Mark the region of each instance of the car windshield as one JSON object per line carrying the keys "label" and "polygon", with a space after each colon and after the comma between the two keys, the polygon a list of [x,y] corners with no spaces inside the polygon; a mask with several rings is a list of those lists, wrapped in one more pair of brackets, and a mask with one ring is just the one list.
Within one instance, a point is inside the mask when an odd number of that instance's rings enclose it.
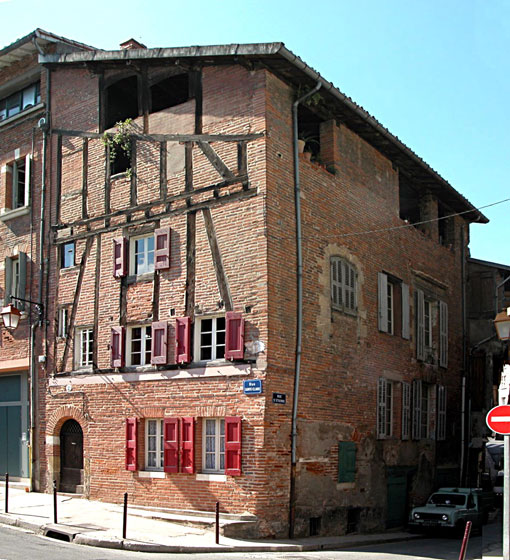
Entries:
{"label": "car windshield", "polygon": [[435,493],[430,497],[429,502],[430,503],[438,505],[457,506],[461,506],[465,505],[466,500],[466,496],[462,494]]}

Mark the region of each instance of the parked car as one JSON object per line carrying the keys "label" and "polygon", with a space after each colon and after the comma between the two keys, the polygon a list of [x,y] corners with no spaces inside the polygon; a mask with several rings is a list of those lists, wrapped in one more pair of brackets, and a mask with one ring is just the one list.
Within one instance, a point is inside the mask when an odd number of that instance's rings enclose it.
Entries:
{"label": "parked car", "polygon": [[473,530],[481,529],[482,525],[488,521],[489,513],[493,507],[493,494],[477,488],[441,488],[430,496],[427,502],[424,506],[413,508],[410,515],[409,528],[423,530],[435,528],[463,531],[467,521],[471,521]]}

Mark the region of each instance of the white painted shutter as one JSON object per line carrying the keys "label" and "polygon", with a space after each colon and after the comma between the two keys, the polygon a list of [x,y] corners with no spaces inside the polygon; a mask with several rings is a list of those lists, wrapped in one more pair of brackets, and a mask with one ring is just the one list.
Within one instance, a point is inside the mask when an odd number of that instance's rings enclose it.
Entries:
{"label": "white painted shutter", "polygon": [[31,156],[32,155],[28,154],[25,159],[25,184],[24,205],[27,206],[30,204],[30,200],[31,178]]}
{"label": "white painted shutter", "polygon": [[378,382],[377,403],[377,438],[384,438],[385,436],[386,405],[386,380],[383,378],[379,378]]}
{"label": "white painted shutter", "polygon": [[415,311],[416,331],[416,356],[417,360],[424,360],[425,354],[425,347],[424,349],[425,341],[425,300],[423,291],[416,289],[416,307]]}
{"label": "white painted shutter", "polygon": [[378,327],[381,332],[388,332],[388,325],[387,288],[387,275],[383,273],[379,272],[378,275]]}
{"label": "white painted shutter", "polygon": [[402,439],[405,440],[409,439],[410,433],[411,406],[411,387],[409,383],[403,382],[402,385]]}
{"label": "white painted shutter", "polygon": [[409,340],[410,338],[410,316],[409,293],[409,286],[403,282],[401,285],[402,317],[402,338]]}
{"label": "white painted shutter", "polygon": [[422,389],[422,384],[421,380],[413,380],[413,406],[412,429],[412,438],[417,440],[420,439],[421,421],[421,411]]}
{"label": "white painted shutter", "polygon": [[446,440],[446,387],[438,384],[437,389],[437,440]]}
{"label": "white painted shutter", "polygon": [[439,304],[440,316],[440,346],[439,351],[440,357],[440,361],[439,365],[446,368],[448,365],[448,304],[440,300]]}

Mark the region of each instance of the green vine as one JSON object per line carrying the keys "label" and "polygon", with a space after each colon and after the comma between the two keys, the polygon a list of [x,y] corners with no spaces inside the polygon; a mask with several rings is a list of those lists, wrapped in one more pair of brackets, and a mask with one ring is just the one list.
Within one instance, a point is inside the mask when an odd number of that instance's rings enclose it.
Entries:
{"label": "green vine", "polygon": [[[125,120],[117,122],[115,126],[116,128],[115,132],[113,133],[105,131],[102,139],[103,143],[109,150],[109,158],[111,163],[114,162],[119,154],[124,153],[129,158],[131,154],[131,135],[133,132],[133,120],[129,118]],[[126,175],[130,178],[133,169],[129,168],[126,171]]]}

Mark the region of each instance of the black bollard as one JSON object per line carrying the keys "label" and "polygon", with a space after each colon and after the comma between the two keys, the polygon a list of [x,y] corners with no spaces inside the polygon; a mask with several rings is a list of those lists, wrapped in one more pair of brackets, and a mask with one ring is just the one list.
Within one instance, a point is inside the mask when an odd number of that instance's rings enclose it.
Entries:
{"label": "black bollard", "polygon": [[57,484],[55,479],[53,482],[53,510],[54,523],[56,524],[58,523],[57,518]]}
{"label": "black bollard", "polygon": [[127,521],[127,512],[128,496],[128,492],[124,493],[124,498],[123,519],[123,539],[126,539]]}
{"label": "black bollard", "polygon": [[7,472],[5,475],[5,513],[8,513],[8,502],[9,484],[9,475]]}
{"label": "black bollard", "polygon": [[216,524],[215,531],[215,540],[216,544],[219,544],[220,524],[219,523],[219,506],[220,506],[219,502],[216,502],[215,509]]}

